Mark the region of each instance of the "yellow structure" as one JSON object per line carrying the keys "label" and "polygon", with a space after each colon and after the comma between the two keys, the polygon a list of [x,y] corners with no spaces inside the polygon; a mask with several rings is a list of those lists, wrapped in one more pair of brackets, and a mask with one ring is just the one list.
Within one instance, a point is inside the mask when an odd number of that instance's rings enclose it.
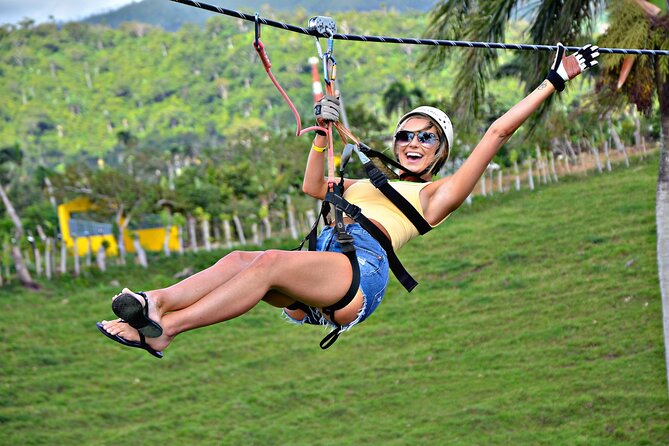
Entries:
{"label": "yellow structure", "polygon": [[[69,249],[74,249],[75,239],[72,228],[77,223],[87,223],[91,226],[87,236],[81,235],[81,228],[78,228],[80,234],[76,238],[76,245],[79,255],[85,255],[89,249],[93,252],[97,252],[102,244],[106,241],[108,245],[106,251],[109,256],[118,256],[118,246],[116,238],[112,232],[112,225],[108,223],[83,222],[72,218],[73,213],[95,210],[95,206],[87,197],[82,197],[61,205],[58,208],[59,225],[63,239]],[[159,226],[158,228],[141,229],[133,231],[137,234],[141,246],[148,251],[162,251],[167,229]],[[177,227],[172,226],[170,231],[169,246],[170,250],[177,251],[179,244]],[[135,250],[130,231],[126,230],[124,236],[124,243],[127,252],[134,252]]]}

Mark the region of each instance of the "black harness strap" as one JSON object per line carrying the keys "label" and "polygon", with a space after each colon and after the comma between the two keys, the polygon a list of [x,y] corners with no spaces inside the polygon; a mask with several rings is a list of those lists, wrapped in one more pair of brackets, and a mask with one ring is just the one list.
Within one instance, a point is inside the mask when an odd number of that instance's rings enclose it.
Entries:
{"label": "black harness strap", "polygon": [[364,164],[365,170],[372,184],[398,208],[411,222],[414,225],[422,236],[433,228],[430,225],[418,211],[415,207],[390,185],[386,176],[371,161]]}
{"label": "black harness strap", "polygon": [[[346,163],[342,163],[341,174],[341,180],[337,186],[327,192],[321,207],[320,214],[309,233],[295,250],[301,250],[306,242],[310,251],[316,250],[318,221],[319,223],[321,215],[326,225],[332,224],[328,218],[332,205],[335,209],[335,222],[336,240],[340,245],[342,253],[347,256],[352,268],[352,279],[350,287],[346,293],[338,302],[322,309],[323,313],[335,324],[335,328],[320,341],[320,347],[325,350],[335,343],[341,333],[342,327],[335,319],[335,312],[347,306],[356,295],[360,285],[360,271],[352,236],[345,232],[344,213],[351,218],[373,237],[377,240],[386,253],[390,269],[402,285],[410,292],[419,284],[406,270],[395,253],[390,239],[370,220],[362,214],[361,209],[343,198],[343,186],[344,182],[343,169]],[[363,164],[371,183],[405,215],[422,235],[433,229],[430,225],[413,205],[389,184],[388,177],[370,161]],[[399,164],[380,153],[361,143],[357,147],[366,155],[378,158],[404,171],[407,175],[423,181],[420,177],[425,171],[417,174],[409,171]],[[286,308],[293,310],[300,309],[308,312],[308,306],[300,302],[296,302]]]}
{"label": "black harness strap", "polygon": [[[328,217],[331,209],[330,202],[335,206],[335,237],[341,248],[342,254],[344,254],[350,262],[352,270],[352,279],[349,288],[344,296],[337,302],[329,306],[322,309],[323,313],[330,317],[330,319],[336,326],[334,330],[330,333],[321,341],[320,345],[322,349],[326,349],[335,343],[341,331],[342,326],[336,322],[335,316],[335,312],[345,307],[354,299],[360,286],[360,271],[355,250],[353,237],[345,231],[344,219],[343,215],[346,210],[339,207],[329,198],[334,197],[340,197],[343,190],[343,177],[342,181],[336,186],[335,190],[328,191],[321,207],[320,213],[309,233],[295,250],[301,250],[305,243],[308,242],[308,248],[311,252],[316,250],[318,223],[322,215],[325,225],[329,225]],[[285,308],[292,310],[300,309],[304,311],[308,311],[308,306],[300,302],[296,302]]]}
{"label": "black harness strap", "polygon": [[380,160],[385,164],[393,166],[401,171],[400,176],[399,174],[400,179],[411,178],[418,182],[427,182],[421,177],[430,170],[429,166],[422,171],[417,173],[411,171],[407,169],[402,165],[384,154],[371,148],[364,143],[360,142],[357,147],[362,153],[371,158],[376,158]]}
{"label": "black harness strap", "polygon": [[324,337],[320,343],[321,349],[326,349],[335,343],[341,332],[342,326],[335,320],[335,311],[339,310],[347,306],[354,298],[357,294],[360,284],[360,271],[355,250],[353,237],[344,231],[343,214],[341,210],[335,209],[335,229],[337,232],[336,237],[343,254],[347,256],[352,268],[352,279],[351,284],[346,294],[339,301],[332,305],[323,308],[323,312],[330,317],[330,319],[336,326],[334,330]]}
{"label": "black harness strap", "polygon": [[393,249],[391,242],[379,228],[366,217],[362,213],[359,207],[346,201],[343,197],[335,194],[327,194],[325,199],[351,217],[355,222],[360,224],[370,235],[375,238],[386,252],[388,258],[389,266],[393,273],[400,282],[410,293],[418,284],[403,266]]}

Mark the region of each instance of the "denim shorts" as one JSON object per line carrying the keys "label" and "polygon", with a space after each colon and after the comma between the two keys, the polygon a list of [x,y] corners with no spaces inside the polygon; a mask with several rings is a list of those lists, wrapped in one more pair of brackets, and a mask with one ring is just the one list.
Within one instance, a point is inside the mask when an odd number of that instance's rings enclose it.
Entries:
{"label": "denim shorts", "polygon": [[[368,318],[382,302],[389,279],[389,267],[386,252],[374,238],[357,223],[353,223],[345,226],[345,231],[353,237],[356,254],[360,270],[360,286],[363,296],[363,305],[355,320],[340,329],[345,331]],[[333,227],[326,226],[322,231],[317,240],[316,251],[341,252],[341,248],[336,239],[336,232]],[[288,320],[300,324],[322,325],[336,327],[333,323],[326,319],[318,307],[309,307],[306,316],[303,320],[297,320],[284,313]]]}

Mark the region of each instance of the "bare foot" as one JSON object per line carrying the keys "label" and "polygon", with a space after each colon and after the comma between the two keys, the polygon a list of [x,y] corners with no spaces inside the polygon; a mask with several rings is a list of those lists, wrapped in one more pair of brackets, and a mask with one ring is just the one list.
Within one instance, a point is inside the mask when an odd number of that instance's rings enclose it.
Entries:
{"label": "bare foot", "polygon": [[[116,320],[109,321],[103,320],[101,323],[105,331],[112,335],[117,335],[128,341],[135,342],[140,342],[139,332],[128,324],[120,319],[114,319]],[[145,338],[145,342],[155,350],[160,352],[169,346],[173,338],[164,334],[157,338]]]}

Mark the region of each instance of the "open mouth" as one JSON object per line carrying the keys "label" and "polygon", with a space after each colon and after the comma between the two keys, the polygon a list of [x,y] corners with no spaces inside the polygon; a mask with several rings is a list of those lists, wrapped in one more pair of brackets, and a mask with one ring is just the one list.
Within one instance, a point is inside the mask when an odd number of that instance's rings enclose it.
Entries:
{"label": "open mouth", "polygon": [[415,152],[407,152],[405,155],[408,160],[411,161],[418,161],[422,159],[423,157],[423,155],[419,153]]}

